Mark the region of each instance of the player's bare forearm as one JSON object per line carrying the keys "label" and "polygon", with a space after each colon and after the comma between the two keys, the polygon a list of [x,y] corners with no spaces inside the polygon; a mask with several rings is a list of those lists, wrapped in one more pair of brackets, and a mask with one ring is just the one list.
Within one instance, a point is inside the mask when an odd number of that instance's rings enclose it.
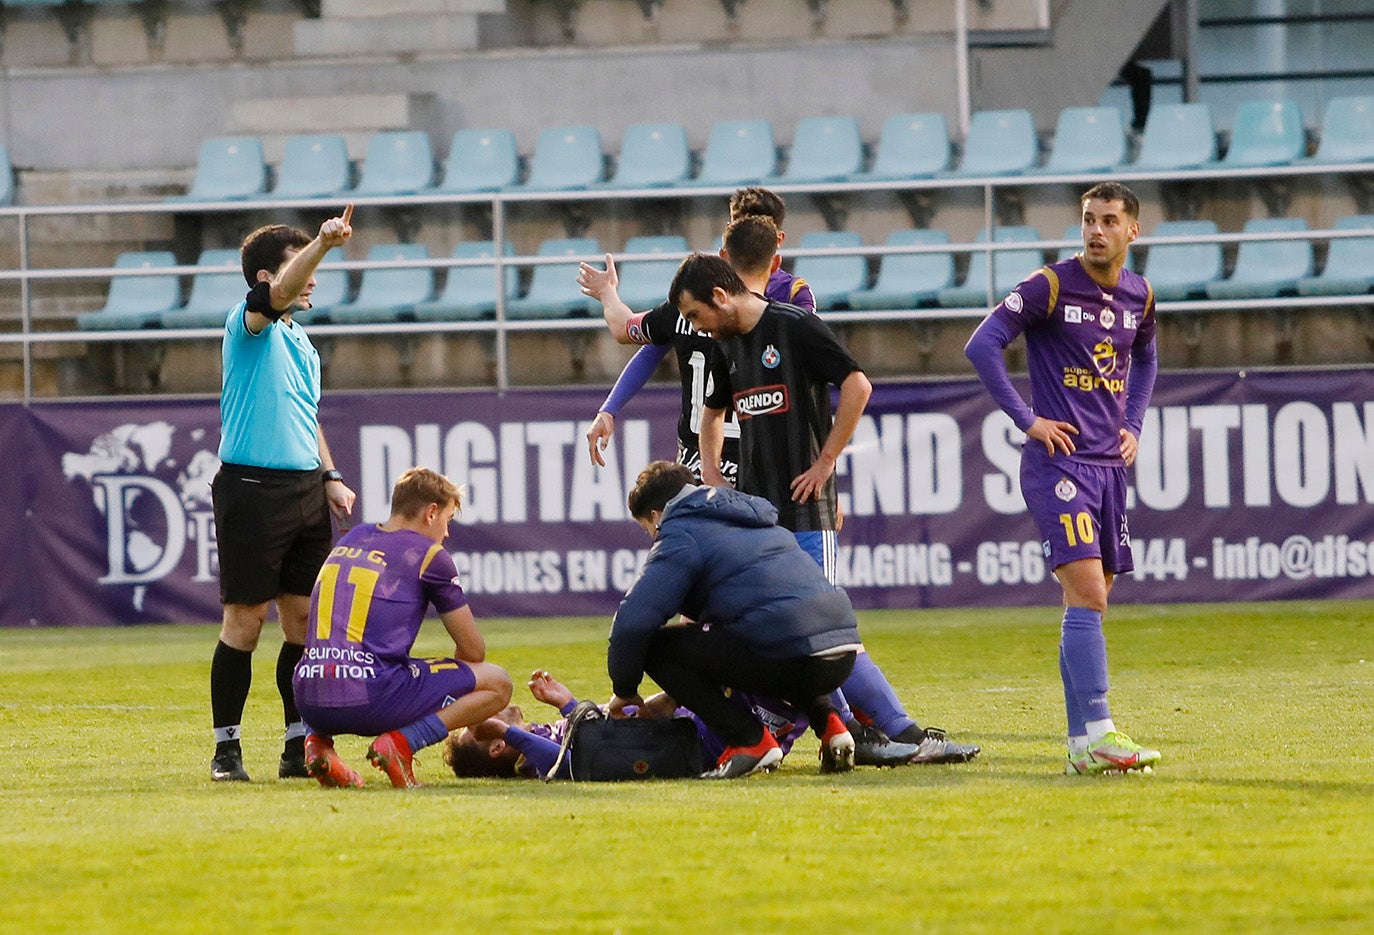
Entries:
{"label": "player's bare forearm", "polygon": [[704,483],[713,486],[725,486],[727,482],[719,468],[723,450],[724,436],[724,410],[704,407],[702,411],[698,437],[698,444],[701,460],[701,475]]}
{"label": "player's bare forearm", "polygon": [[[339,522],[343,523],[351,516],[351,512],[356,500],[356,494],[342,481],[333,480],[325,482],[325,494],[332,513]],[[335,464],[321,428],[317,424],[317,444],[322,468],[327,471],[335,469]]]}
{"label": "player's bare forearm", "polygon": [[285,311],[292,307],[306,287],[318,266],[328,251],[334,247],[341,246],[349,240],[352,232],[351,223],[353,204],[348,204],[340,216],[328,219],[321,226],[318,235],[287,261],[273,280],[270,291],[272,307],[278,311]]}
{"label": "player's bare forearm", "polygon": [[441,614],[440,618],[446,630],[454,641],[455,647],[455,658],[468,663],[485,662],[485,641],[478,630],[470,606],[464,606]]}
{"label": "player's bare forearm", "polygon": [[606,254],[606,269],[600,270],[587,263],[581,263],[576,281],[582,293],[602,303],[603,316],[610,332],[619,343],[625,344],[632,343],[628,337],[627,326],[630,318],[634,313],[618,296],[618,277],[612,255]]}

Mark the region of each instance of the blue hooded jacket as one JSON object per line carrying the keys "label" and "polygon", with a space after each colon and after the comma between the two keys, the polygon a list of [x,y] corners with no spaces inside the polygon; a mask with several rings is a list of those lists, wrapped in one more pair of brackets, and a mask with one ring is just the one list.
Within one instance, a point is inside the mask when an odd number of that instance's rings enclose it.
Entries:
{"label": "blue hooded jacket", "polygon": [[829,583],[815,560],[800,548],[793,533],[776,525],[777,511],[770,502],[729,488],[688,486],[665,506],[657,538],[641,573],[623,599],[612,624],[607,665],[615,693],[622,698],[637,695],[651,638],[668,620],[681,612],[698,622],[724,627],[768,658],[787,659],[860,646],[853,607],[844,591]]}

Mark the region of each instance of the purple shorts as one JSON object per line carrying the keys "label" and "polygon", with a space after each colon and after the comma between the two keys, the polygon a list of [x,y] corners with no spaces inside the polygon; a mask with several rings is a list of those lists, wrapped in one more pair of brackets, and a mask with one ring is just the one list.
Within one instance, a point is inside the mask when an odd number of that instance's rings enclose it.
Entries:
{"label": "purple shorts", "polygon": [[[406,666],[391,666],[381,669],[372,678],[333,680],[349,685],[325,686],[326,679],[301,678],[300,668],[294,681],[298,710],[311,732],[325,735],[351,734],[367,736],[378,735],[406,726],[449,705],[475,689],[475,674],[465,662],[446,658],[419,659],[413,657]],[[365,692],[368,702],[331,705],[322,702],[332,694],[341,700],[349,695],[360,698]],[[340,694],[329,689],[349,689]]]}
{"label": "purple shorts", "polygon": [[1041,536],[1046,560],[1051,569],[1084,558],[1101,558],[1105,572],[1116,574],[1128,573],[1134,568],[1126,510],[1127,472],[1125,466],[1101,466],[1073,462],[1062,456],[1050,458],[1038,444],[1030,443],[1023,448],[1020,473],[1021,491]]}

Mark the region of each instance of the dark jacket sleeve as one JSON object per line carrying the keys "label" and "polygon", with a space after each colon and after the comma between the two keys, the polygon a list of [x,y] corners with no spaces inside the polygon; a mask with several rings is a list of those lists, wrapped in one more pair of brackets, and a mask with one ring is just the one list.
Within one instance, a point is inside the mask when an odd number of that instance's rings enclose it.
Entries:
{"label": "dark jacket sleeve", "polygon": [[690,535],[670,534],[656,542],[639,577],[623,599],[612,623],[608,653],[608,671],[615,694],[620,697],[633,697],[638,691],[650,642],[656,633],[671,617],[679,612],[701,565],[702,555]]}

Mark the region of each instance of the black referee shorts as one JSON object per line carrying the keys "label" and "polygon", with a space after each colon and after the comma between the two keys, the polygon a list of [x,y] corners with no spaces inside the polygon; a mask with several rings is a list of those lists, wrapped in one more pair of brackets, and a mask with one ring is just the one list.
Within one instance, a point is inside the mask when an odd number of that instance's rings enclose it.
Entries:
{"label": "black referee shorts", "polygon": [[332,545],[332,530],[321,470],[289,471],[224,463],[212,482],[212,499],[217,531],[221,603],[254,605],[276,598],[279,594],[310,595],[317,575]]}

